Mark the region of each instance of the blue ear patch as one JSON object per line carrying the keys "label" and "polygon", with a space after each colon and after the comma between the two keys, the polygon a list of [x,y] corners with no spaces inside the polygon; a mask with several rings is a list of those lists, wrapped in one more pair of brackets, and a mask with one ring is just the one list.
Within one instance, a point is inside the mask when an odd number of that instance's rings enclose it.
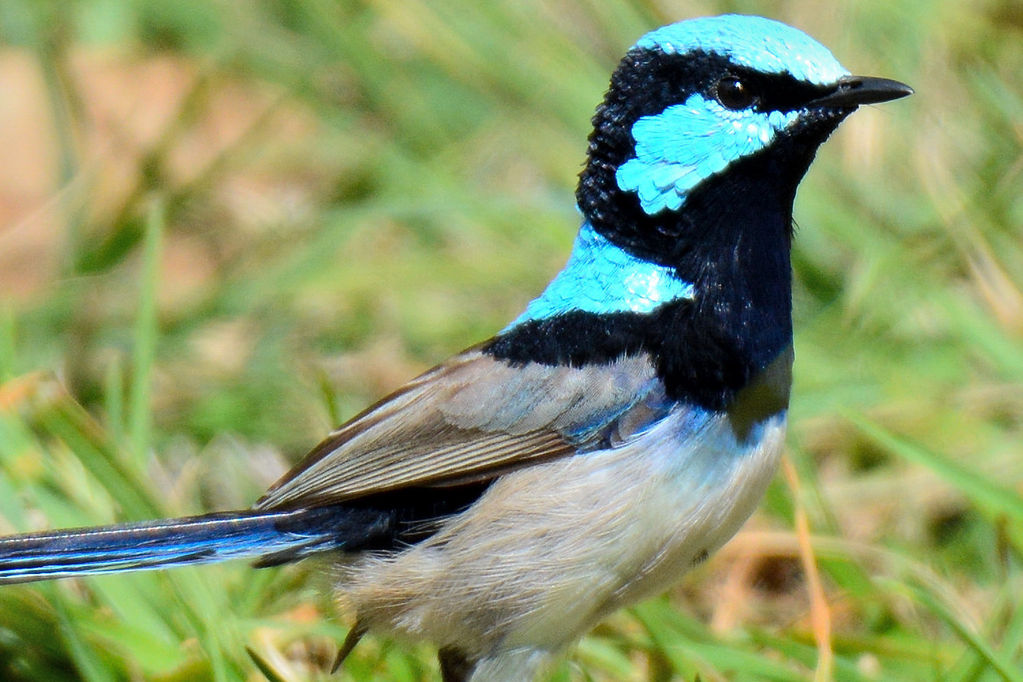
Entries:
{"label": "blue ear patch", "polygon": [[648,33],[637,42],[634,47],[659,50],[668,54],[683,54],[698,50],[726,57],[736,64],[767,74],[786,74],[811,84],[828,86],[849,73],[834,57],[828,49],[802,32],[783,23],[756,16],[723,15],[692,19],[665,26]]}
{"label": "blue ear patch", "polygon": [[693,285],[678,278],[674,268],[655,264],[636,257],[618,247],[596,231],[586,222],[581,226],[571,255],[565,267],[546,288],[506,330],[526,321],[543,319],[575,310],[601,314],[623,312],[650,312],[664,303],[681,298],[693,298],[694,292]]}
{"label": "blue ear patch", "polygon": [[722,171],[733,161],[756,152],[770,144],[778,132],[797,118],[799,112],[778,112],[762,113],[750,110],[731,111],[716,102],[694,93],[682,104],[669,107],[659,114],[640,118],[632,127],[636,156],[623,164],[616,171],[617,184],[623,190],[637,193],[644,212],[653,215],[665,209],[676,210],[680,208],[688,192],[704,180]]}

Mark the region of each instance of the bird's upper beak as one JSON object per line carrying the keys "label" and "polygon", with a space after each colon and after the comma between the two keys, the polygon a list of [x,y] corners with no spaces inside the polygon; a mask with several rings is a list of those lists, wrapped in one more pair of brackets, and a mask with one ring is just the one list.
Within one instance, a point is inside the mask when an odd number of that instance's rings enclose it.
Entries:
{"label": "bird's upper beak", "polygon": [[850,75],[839,79],[831,92],[808,103],[806,107],[854,107],[860,105],[884,102],[904,97],[913,94],[914,90],[909,86],[898,81],[888,79]]}

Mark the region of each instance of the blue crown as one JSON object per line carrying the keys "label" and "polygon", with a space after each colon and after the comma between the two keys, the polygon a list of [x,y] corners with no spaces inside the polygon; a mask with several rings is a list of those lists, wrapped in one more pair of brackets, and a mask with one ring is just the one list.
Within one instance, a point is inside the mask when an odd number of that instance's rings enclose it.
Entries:
{"label": "blue crown", "polygon": [[665,26],[648,33],[638,40],[635,47],[660,50],[669,54],[680,54],[700,50],[729,58],[733,63],[768,74],[786,74],[815,85],[828,85],[849,73],[835,58],[828,49],[801,31],[779,22],[757,16],[723,15],[692,19]]}

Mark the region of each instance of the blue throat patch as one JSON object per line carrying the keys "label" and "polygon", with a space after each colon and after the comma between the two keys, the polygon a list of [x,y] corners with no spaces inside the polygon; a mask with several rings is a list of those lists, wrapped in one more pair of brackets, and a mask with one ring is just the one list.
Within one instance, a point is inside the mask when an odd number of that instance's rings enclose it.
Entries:
{"label": "blue throat patch", "polygon": [[676,276],[674,268],[655,264],[636,257],[611,243],[607,238],[596,232],[588,222],[584,222],[580,229],[571,254],[564,268],[550,283],[543,293],[529,304],[524,312],[504,330],[510,329],[523,322],[543,319],[575,310],[600,314],[627,312],[646,313],[669,301],[694,297],[693,284],[681,280]]}

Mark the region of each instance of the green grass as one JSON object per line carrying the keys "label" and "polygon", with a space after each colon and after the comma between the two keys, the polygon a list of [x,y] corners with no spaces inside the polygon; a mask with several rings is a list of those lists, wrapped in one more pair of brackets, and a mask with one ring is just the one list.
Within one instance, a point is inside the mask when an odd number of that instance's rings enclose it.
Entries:
{"label": "green grass", "polygon": [[[49,146],[3,162],[15,179],[43,167],[43,190],[0,228],[0,442],[0,531],[70,526],[244,507],[334,425],[422,369],[501,328],[564,262],[578,221],[571,200],[591,113],[621,52],[644,30],[683,17],[720,11],[756,12],[791,22],[823,41],[854,72],[898,78],[918,88],[911,99],[858,112],[824,148],[796,198],[796,367],[788,451],[799,486],[779,476],[748,529],[672,593],[615,615],[588,637],[553,674],[555,680],[1018,680],[1023,668],[1023,456],[1023,88],[1023,11],[1013,0],[821,3],[717,2],[679,4],[584,0],[469,3],[442,0],[51,2],[0,1],[0,24],[9,53],[29,61],[33,96],[43,114],[21,122]],[[257,571],[235,564],[0,589],[0,678],[7,680],[174,680],[323,679],[349,621],[319,589],[328,582],[314,565]],[[437,680],[432,650],[369,637],[337,679]],[[812,599],[804,561],[816,565],[825,600]],[[798,519],[808,523],[812,557],[799,556]],[[28,269],[9,255],[37,243]]]}

